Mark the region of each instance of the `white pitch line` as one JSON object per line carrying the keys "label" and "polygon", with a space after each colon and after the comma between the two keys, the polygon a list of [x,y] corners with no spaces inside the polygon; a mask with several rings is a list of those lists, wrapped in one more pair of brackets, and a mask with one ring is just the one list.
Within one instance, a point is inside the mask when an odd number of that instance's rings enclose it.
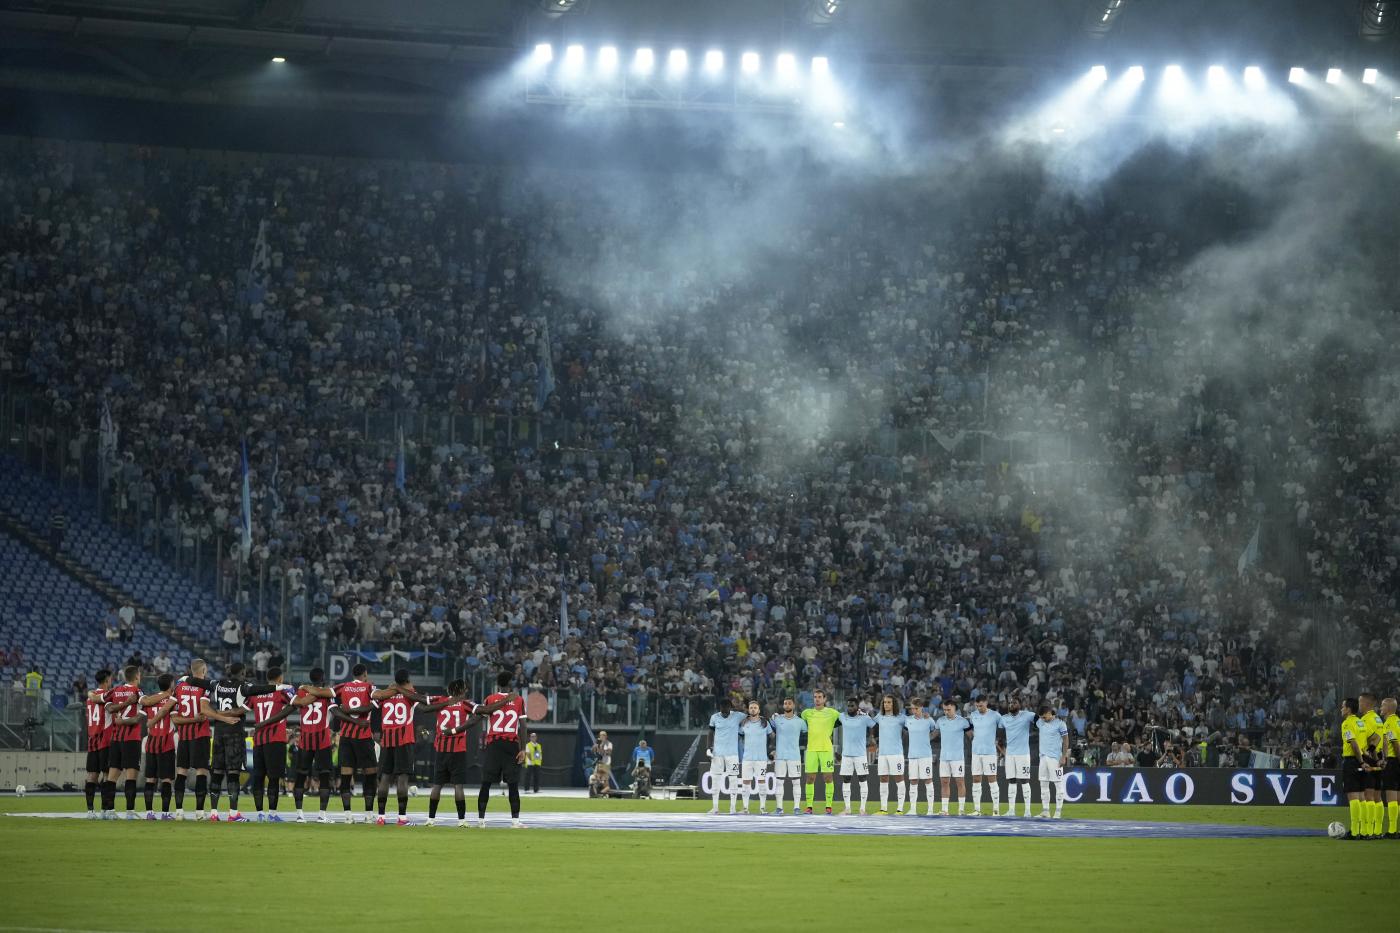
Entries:
{"label": "white pitch line", "polygon": [[25,926],[0,926],[0,931],[6,931],[6,933],[129,933],[129,931],[99,931],[70,928],[52,928]]}

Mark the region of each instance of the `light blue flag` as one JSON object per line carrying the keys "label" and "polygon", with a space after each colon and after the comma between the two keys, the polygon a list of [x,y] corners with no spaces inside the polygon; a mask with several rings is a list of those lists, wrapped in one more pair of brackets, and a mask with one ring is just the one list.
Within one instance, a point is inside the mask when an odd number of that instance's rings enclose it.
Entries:
{"label": "light blue flag", "polygon": [[241,516],[241,544],[244,560],[250,554],[252,538],[251,503],[249,467],[245,439],[242,443],[242,486],[241,497],[242,501]]}

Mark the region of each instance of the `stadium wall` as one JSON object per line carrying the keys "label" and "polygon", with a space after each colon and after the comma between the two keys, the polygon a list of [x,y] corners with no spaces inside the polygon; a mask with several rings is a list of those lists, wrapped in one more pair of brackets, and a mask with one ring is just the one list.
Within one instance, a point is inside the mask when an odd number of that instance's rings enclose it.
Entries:
{"label": "stadium wall", "polygon": [[20,784],[36,790],[47,783],[61,789],[67,784],[81,789],[85,779],[85,757],[84,753],[68,752],[0,751],[0,788],[11,789]]}

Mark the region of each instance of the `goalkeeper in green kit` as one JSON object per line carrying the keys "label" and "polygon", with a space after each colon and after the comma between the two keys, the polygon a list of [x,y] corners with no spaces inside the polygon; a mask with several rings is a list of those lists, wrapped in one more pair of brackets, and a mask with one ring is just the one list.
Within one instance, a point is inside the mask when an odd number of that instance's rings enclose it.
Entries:
{"label": "goalkeeper in green kit", "polygon": [[831,815],[834,790],[834,762],[832,736],[839,717],[838,711],[826,705],[826,693],[818,688],[813,694],[814,707],[802,711],[801,717],[807,724],[807,740],[804,767],[805,797],[804,813],[810,815],[813,811],[816,777],[820,774],[823,778],[823,796],[826,814]]}

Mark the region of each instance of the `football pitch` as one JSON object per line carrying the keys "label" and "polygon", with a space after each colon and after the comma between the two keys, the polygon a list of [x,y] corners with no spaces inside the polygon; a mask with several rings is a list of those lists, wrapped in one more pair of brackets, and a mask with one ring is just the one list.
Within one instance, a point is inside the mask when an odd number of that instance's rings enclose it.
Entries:
{"label": "football pitch", "polygon": [[[9,813],[79,811],[81,797],[0,798],[0,931],[182,931],[205,925],[228,931],[284,926],[308,931],[392,926],[431,930],[451,924],[531,930],[597,927],[722,930],[927,928],[938,925],[1018,925],[1029,929],[1218,928],[1318,930],[1334,922],[1337,900],[1352,877],[1385,877],[1400,867],[1400,842],[1340,843],[1320,834],[1328,820],[1345,818],[1343,809],[1083,805],[1067,807],[1061,836],[1027,836],[1032,821],[982,818],[968,836],[933,817],[719,817],[720,831],[685,831],[710,801],[607,801],[526,796],[523,832],[506,828],[504,800],[493,797],[490,817],[500,828],[458,829],[451,800],[443,800],[448,826],[406,827],[117,822],[12,817]],[[777,819],[820,828],[798,833],[753,831]],[[1244,838],[1219,837],[1230,826],[1242,832],[1309,830],[1307,834]],[[1207,823],[1215,838],[1179,838],[1150,832],[1190,832]],[[555,828],[578,825],[634,825],[644,829]],[[426,816],[426,798],[417,797],[410,813]],[[875,835],[897,821],[898,835]]]}

